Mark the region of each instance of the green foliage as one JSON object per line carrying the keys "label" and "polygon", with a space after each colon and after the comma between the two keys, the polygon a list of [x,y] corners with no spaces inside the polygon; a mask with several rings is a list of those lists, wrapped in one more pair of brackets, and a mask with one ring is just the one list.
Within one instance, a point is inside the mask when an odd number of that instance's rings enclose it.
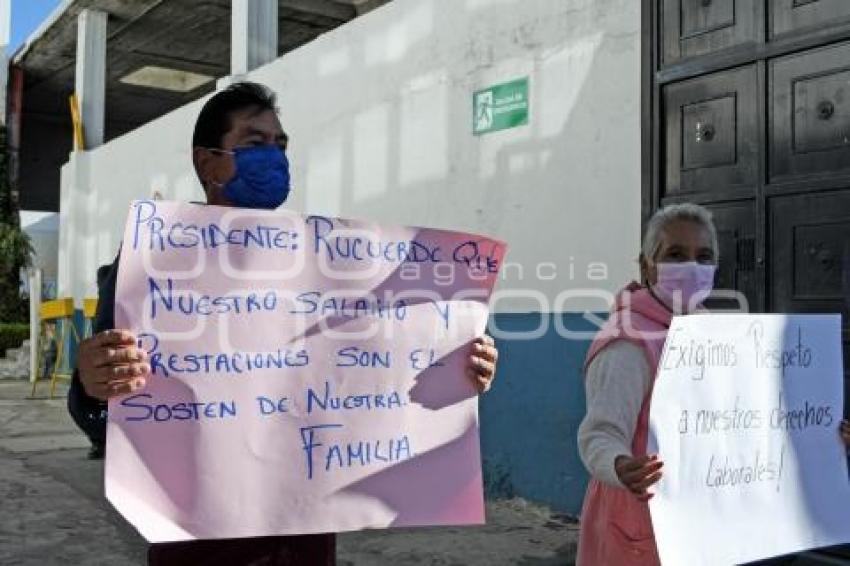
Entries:
{"label": "green foliage", "polygon": [[0,323],[0,357],[4,356],[7,349],[20,347],[25,340],[29,339],[29,325],[16,323]]}
{"label": "green foliage", "polygon": [[29,299],[28,295],[22,294],[17,286],[13,287],[7,283],[3,282],[0,285],[0,324],[7,323],[20,323],[25,324],[29,319]]}
{"label": "green foliage", "polygon": [[32,263],[32,257],[34,250],[29,236],[17,226],[10,224],[0,223],[0,274],[7,274],[14,270],[14,275],[16,282],[19,276],[18,272],[20,268],[30,267]]}
{"label": "green foliage", "polygon": [[12,189],[9,172],[8,165],[7,135],[5,127],[0,127],[0,225],[7,225],[18,226],[18,204]]}
{"label": "green foliage", "polygon": [[20,292],[21,274],[21,269],[31,265],[33,252],[33,248],[29,238],[17,225],[0,223],[0,323],[9,322],[27,323],[29,319],[29,302],[28,297]]}
{"label": "green foliage", "polygon": [[21,230],[18,217],[18,204],[10,183],[7,154],[6,129],[0,127],[0,322],[15,322],[26,323],[29,319],[29,311],[28,298],[20,293],[20,278],[22,269],[30,266],[34,250],[28,235]]}

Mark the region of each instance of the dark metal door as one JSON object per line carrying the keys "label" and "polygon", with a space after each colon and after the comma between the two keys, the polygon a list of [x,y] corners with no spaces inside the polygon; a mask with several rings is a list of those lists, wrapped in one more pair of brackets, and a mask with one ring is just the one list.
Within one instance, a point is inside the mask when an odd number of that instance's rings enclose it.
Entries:
{"label": "dark metal door", "polygon": [[666,64],[672,63],[680,59],[714,52],[738,45],[756,42],[761,32],[763,17],[763,3],[758,0],[663,0],[661,33],[663,41],[663,59]]}

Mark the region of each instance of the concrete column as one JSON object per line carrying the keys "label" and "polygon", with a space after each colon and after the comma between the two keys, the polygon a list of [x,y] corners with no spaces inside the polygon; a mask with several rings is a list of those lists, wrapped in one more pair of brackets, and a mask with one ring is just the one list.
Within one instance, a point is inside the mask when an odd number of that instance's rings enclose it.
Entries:
{"label": "concrete column", "polygon": [[84,9],[78,17],[75,89],[78,97],[87,151],[103,144],[105,111],[105,77],[106,57],[107,13],[94,10]]}
{"label": "concrete column", "polygon": [[27,271],[29,288],[30,306],[30,383],[35,381],[39,378],[38,354],[41,350],[41,344],[39,344],[41,294],[42,286],[42,271],[38,268],[32,268]]}
{"label": "concrete column", "polygon": [[270,62],[278,57],[278,0],[232,0],[231,63],[231,75],[236,76],[243,75],[258,67]]}
{"label": "concrete column", "polygon": [[6,54],[7,48],[10,42],[11,26],[11,0],[0,0],[0,125],[5,125],[7,120],[7,95],[8,73],[9,61]]}

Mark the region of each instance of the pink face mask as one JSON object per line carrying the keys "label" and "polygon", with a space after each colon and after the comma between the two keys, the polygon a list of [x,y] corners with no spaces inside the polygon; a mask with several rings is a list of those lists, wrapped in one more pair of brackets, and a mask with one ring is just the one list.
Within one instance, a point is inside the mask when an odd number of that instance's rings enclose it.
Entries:
{"label": "pink face mask", "polygon": [[652,288],[657,297],[661,300],[676,313],[687,313],[692,312],[700,306],[710,294],[713,288],[716,265],[693,262],[685,262],[681,263],[657,263],[657,282]]}

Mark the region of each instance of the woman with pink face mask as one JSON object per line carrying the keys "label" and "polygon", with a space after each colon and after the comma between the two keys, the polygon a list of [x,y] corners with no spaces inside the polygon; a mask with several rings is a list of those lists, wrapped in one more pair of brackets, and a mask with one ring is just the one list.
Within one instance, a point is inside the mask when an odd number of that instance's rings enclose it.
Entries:
{"label": "woman with pink face mask", "polygon": [[647,490],[662,477],[663,464],[655,454],[647,454],[649,402],[656,369],[672,316],[697,311],[712,290],[718,257],[717,233],[709,210],[694,204],[679,204],[666,207],[656,213],[648,224],[640,258],[641,284],[633,282],[620,292],[609,319],[596,336],[585,361],[585,381],[587,413],[579,429],[578,439],[580,455],[591,476],[582,512],[577,564],[582,566],[655,565],[659,563],[647,502],[653,495]]}

